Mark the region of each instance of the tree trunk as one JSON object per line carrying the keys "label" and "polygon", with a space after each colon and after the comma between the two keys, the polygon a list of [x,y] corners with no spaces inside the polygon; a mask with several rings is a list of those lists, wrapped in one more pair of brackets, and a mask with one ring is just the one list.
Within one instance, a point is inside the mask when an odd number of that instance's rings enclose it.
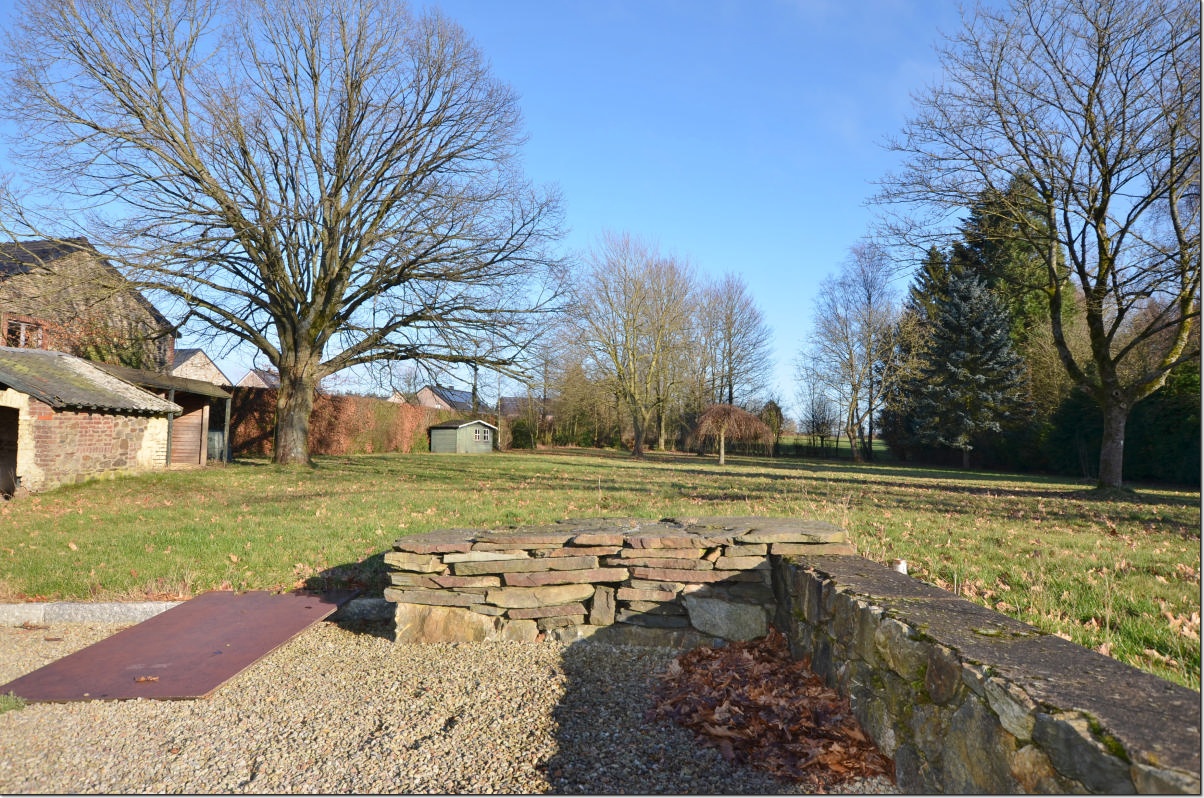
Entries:
{"label": "tree trunk", "polygon": [[1124,439],[1129,407],[1117,402],[1107,402],[1103,408],[1103,429],[1100,453],[1098,487],[1103,488],[1122,488]]}
{"label": "tree trunk", "polygon": [[280,384],[277,394],[276,428],[273,462],[282,465],[309,464],[308,436],[317,380],[313,374],[305,369],[280,368]]}
{"label": "tree trunk", "polygon": [[725,429],[721,428],[719,432],[719,465],[725,465]]}
{"label": "tree trunk", "polygon": [[962,448],[962,466],[963,470],[970,470],[970,448]]}
{"label": "tree trunk", "polygon": [[644,455],[644,444],[645,424],[643,419],[639,410],[633,409],[632,415],[634,436],[632,454],[636,458],[642,458]]}

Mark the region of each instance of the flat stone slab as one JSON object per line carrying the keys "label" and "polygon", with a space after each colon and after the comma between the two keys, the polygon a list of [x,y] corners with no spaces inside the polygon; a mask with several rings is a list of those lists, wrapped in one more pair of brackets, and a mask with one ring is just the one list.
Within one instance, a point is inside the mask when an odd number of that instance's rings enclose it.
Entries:
{"label": "flat stone slab", "polygon": [[468,552],[471,548],[471,541],[476,532],[469,529],[451,529],[407,537],[398,538],[393,544],[394,550],[418,554],[433,554],[457,552]]}

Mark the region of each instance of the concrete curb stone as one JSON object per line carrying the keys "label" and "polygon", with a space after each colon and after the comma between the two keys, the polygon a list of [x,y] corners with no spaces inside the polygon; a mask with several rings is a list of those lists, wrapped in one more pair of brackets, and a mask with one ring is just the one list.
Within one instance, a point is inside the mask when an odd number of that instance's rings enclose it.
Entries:
{"label": "concrete curb stone", "polygon": [[[0,626],[18,626],[24,624],[81,623],[112,624],[133,624],[142,622],[181,603],[177,601],[145,602],[40,602],[13,604],[0,604]],[[359,598],[352,600],[330,616],[329,621],[375,621],[392,619],[393,604],[378,598]]]}

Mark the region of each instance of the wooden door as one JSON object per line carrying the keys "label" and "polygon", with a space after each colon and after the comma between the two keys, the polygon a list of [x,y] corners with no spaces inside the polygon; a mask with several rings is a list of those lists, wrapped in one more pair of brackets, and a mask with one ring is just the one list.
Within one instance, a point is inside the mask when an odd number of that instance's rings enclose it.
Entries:
{"label": "wooden door", "polygon": [[208,420],[209,403],[205,397],[190,396],[177,394],[175,400],[185,411],[173,420],[171,465],[205,465],[207,452]]}

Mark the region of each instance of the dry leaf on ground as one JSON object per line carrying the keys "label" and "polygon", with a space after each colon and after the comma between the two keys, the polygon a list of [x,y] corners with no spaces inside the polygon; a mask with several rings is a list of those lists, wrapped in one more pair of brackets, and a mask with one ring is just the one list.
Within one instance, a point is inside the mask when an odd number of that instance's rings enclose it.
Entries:
{"label": "dry leaf on ground", "polygon": [[677,658],[662,677],[651,714],[658,719],[670,719],[694,731],[706,742],[716,747],[725,759],[764,769],[780,778],[803,783],[820,790],[854,778],[881,776],[893,778],[893,763],[876,749],[855,719],[848,704],[801,663],[791,659],[784,636],[773,629],[765,638],[715,649],[700,647]]}

